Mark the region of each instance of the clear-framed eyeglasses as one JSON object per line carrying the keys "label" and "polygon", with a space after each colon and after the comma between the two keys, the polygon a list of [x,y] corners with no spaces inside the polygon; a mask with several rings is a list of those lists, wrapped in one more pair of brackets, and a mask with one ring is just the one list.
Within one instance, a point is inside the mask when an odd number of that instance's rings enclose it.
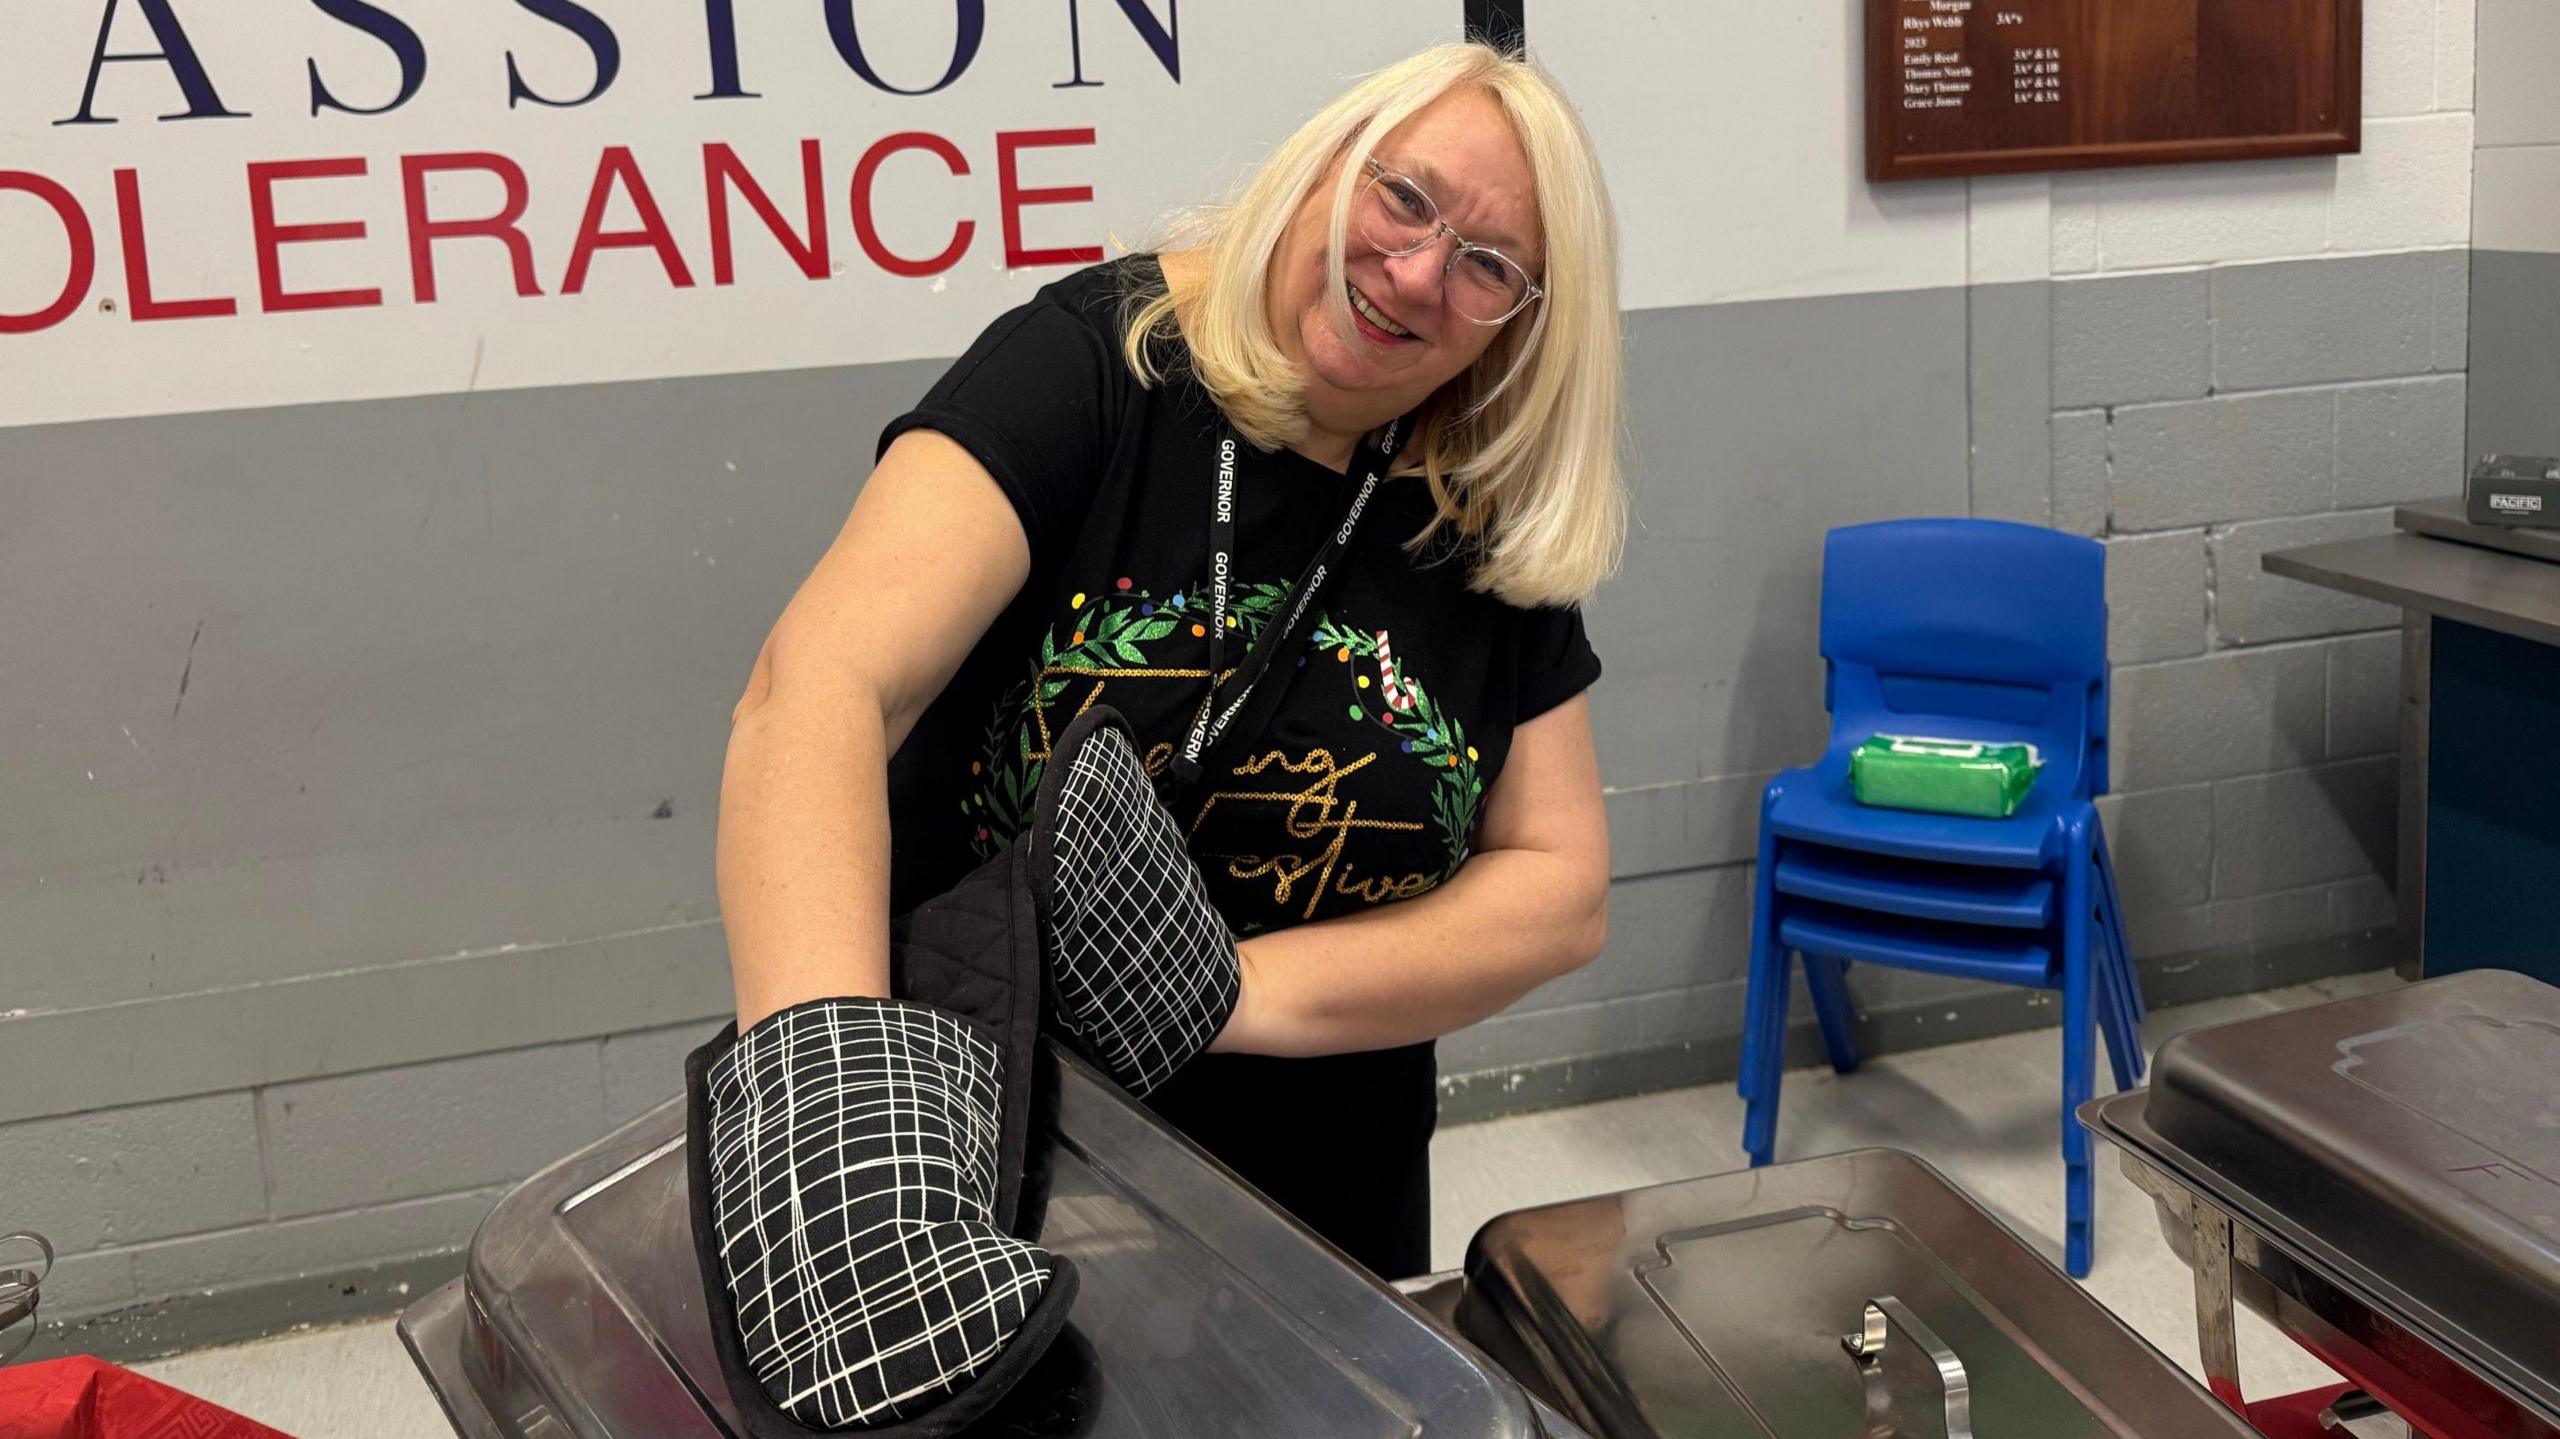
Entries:
{"label": "clear-framed eyeglasses", "polygon": [[1445,291],[1454,308],[1466,319],[1484,325],[1501,325],[1545,294],[1522,266],[1498,250],[1468,242],[1444,222],[1435,203],[1417,182],[1372,158],[1366,163],[1370,174],[1354,209],[1353,223],[1367,243],[1384,256],[1408,256],[1436,243],[1444,233],[1454,242],[1443,268]]}

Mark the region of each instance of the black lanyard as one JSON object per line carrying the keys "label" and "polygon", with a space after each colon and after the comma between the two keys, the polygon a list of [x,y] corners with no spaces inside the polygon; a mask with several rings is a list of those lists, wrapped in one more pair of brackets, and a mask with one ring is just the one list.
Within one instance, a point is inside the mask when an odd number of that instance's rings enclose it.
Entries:
{"label": "black lanyard", "polygon": [[[1230,733],[1277,654],[1294,643],[1317,595],[1339,565],[1366,507],[1396,453],[1404,421],[1390,422],[1370,451],[1366,475],[1340,523],[1291,588],[1286,616],[1267,625],[1229,685],[1221,686],[1236,548],[1235,496],[1238,444],[1231,430],[1222,435],[1211,491],[1210,524],[1211,551],[1208,686],[1184,742],[1169,766],[1174,781],[1186,788],[1200,778],[1204,758]],[[1260,721],[1233,732],[1250,735],[1260,729]],[[1273,686],[1269,692],[1276,696],[1283,686]]]}

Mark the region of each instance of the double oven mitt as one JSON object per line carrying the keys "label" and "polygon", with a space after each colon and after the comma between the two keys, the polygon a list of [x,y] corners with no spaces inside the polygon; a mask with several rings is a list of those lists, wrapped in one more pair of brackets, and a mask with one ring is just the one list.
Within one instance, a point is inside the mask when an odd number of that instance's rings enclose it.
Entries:
{"label": "double oven mitt", "polygon": [[739,1037],[729,1029],[687,1059],[689,1186],[694,1236],[715,1348],[733,1401],[751,1439],[795,1439],[813,1429],[855,1429],[902,1439],[938,1439],[959,1433],[1001,1401],[1062,1331],[1076,1285],[1071,1264],[1028,1241],[1022,1194],[1040,1007],[1040,959],[1025,863],[1017,847],[892,926],[892,986],[904,999],[818,999],[772,1014]]}
{"label": "double oven mitt", "polygon": [[1187,851],[1176,819],[1158,798],[1122,716],[1105,705],[1083,711],[1056,740],[1038,792],[1028,846],[1050,981],[1049,1022],[1135,1095],[1148,1093],[1216,1039],[1237,1007],[1241,979],[1236,940],[1208,899],[1202,875]]}

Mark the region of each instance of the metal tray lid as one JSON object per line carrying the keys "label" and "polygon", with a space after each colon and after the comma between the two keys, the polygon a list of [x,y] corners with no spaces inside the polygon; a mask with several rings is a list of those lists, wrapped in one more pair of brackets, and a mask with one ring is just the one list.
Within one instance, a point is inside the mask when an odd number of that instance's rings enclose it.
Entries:
{"label": "metal tray lid", "polygon": [[[1523,1390],[1390,1289],[1349,1263],[1074,1059],[1043,1044],[1056,1102],[1044,1242],[1076,1261],[1081,1286],[1066,1336],[984,1429],[994,1435],[1180,1436],[1223,1435],[1359,1439],[1434,1435],[1534,1439],[1543,1433]],[[460,1364],[423,1367],[464,1371],[472,1395],[444,1395],[449,1410],[484,1410],[500,1435],[684,1439],[741,1433],[714,1359],[687,1227],[681,1103],[670,1103],[526,1181],[479,1228],[466,1263]]]}
{"label": "metal tray lid", "polygon": [[[2255,1432],[1925,1163],[1898,1151],[1868,1150],[1517,1212],[1486,1224],[1471,1247],[1459,1328],[1600,1439],[1647,1439],[1673,1435],[1736,1439],[1888,1433],[1934,1439],[2031,1434],[2043,1439],[2241,1439]],[[1880,1340],[1882,1363],[1863,1362],[1853,1350]]]}
{"label": "metal tray lid", "polygon": [[2382,1308],[2474,1369],[2550,1412],[2560,1412],[2560,990],[2509,970],[2474,970],[2366,996],[2187,1033],[2162,1046],[2151,1086],[2092,1105],[2093,1126],[2250,1222],[2326,1277]]}

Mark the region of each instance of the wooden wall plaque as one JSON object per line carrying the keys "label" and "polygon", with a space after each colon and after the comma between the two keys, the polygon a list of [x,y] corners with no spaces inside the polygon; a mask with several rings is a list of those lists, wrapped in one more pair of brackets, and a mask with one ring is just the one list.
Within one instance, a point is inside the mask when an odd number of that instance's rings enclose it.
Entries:
{"label": "wooden wall plaque", "polygon": [[2361,0],[1868,0],[1868,176],[1875,181],[2098,167],[2345,153],[2360,148]]}

